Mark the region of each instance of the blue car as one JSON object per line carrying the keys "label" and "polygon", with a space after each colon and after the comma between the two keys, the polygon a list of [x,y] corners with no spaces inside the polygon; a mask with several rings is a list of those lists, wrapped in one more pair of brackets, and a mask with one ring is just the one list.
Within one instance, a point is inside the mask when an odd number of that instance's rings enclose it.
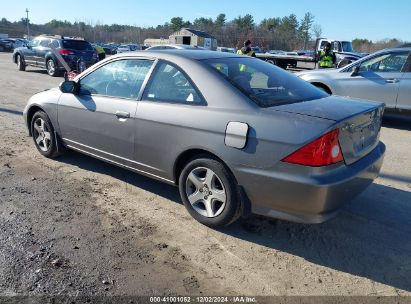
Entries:
{"label": "blue car", "polygon": [[46,69],[48,74],[55,77],[61,75],[65,69],[54,53],[50,45],[51,43],[56,50],[64,59],[73,71],[74,70],[80,72],[91,66],[98,61],[98,55],[90,43],[84,40],[77,39],[60,36],[54,36],[42,35],[35,38],[25,47],[15,48],[13,55],[13,62],[17,64],[18,69],[21,71],[25,71],[26,67],[29,66],[37,67]]}

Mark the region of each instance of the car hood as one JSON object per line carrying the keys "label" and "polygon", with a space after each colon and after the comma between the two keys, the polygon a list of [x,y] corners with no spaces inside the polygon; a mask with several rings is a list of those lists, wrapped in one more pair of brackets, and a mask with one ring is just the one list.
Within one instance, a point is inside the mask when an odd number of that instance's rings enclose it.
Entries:
{"label": "car hood", "polygon": [[309,116],[325,119],[337,122],[356,115],[360,113],[370,111],[370,110],[383,105],[382,103],[373,102],[356,99],[334,96],[330,96],[328,97],[300,102],[289,104],[281,105],[263,109],[263,111],[272,111],[292,113],[295,114]]}

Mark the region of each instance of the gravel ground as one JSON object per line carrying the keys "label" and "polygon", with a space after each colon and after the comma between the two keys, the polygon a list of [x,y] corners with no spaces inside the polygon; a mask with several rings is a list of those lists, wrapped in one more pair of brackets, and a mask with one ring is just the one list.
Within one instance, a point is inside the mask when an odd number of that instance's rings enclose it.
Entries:
{"label": "gravel ground", "polygon": [[62,78],[51,78],[44,72],[31,68],[26,72],[18,72],[8,53],[0,53],[0,296],[23,295],[68,295],[72,296],[119,295],[248,295],[253,296],[286,295],[368,295],[381,296],[411,295],[411,118],[391,117],[385,120],[381,138],[388,147],[381,177],[331,221],[318,225],[304,225],[253,216],[224,229],[212,230],[197,223],[187,214],[175,188],[74,152],[54,160],[43,158],[26,135],[21,113],[28,98],[38,91],[58,85]]}

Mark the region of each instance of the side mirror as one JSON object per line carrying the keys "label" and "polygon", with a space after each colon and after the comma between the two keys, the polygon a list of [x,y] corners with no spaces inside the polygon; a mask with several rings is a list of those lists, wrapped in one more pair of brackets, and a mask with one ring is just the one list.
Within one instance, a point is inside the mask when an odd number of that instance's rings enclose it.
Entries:
{"label": "side mirror", "polygon": [[73,81],[65,81],[61,83],[59,87],[62,93],[68,93],[76,95],[79,93],[80,86],[77,82]]}
{"label": "side mirror", "polygon": [[359,66],[355,66],[352,71],[351,76],[352,77],[358,76],[360,73],[360,68]]}

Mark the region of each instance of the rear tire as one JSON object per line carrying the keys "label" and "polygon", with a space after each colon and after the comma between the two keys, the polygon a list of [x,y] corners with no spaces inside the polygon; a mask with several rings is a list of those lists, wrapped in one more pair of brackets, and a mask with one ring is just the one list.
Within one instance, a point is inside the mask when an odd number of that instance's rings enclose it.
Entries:
{"label": "rear tire", "polygon": [[24,71],[26,70],[26,66],[20,54],[19,53],[16,57],[16,61],[17,65],[19,71]]}
{"label": "rear tire", "polygon": [[239,218],[241,205],[239,192],[234,178],[225,166],[220,162],[207,156],[200,157],[190,161],[183,169],[179,178],[179,189],[182,200],[187,210],[194,219],[203,224],[210,227],[220,227],[228,225],[232,223]]}
{"label": "rear tire", "polygon": [[58,66],[54,60],[50,58],[46,62],[46,66],[47,72],[50,76],[55,77],[59,76],[60,73],[58,69]]}
{"label": "rear tire", "polygon": [[33,115],[30,126],[32,137],[35,145],[38,151],[44,156],[50,158],[54,158],[62,154],[63,150],[63,146],[55,133],[54,129],[50,120],[46,113],[42,111],[38,111]]}

